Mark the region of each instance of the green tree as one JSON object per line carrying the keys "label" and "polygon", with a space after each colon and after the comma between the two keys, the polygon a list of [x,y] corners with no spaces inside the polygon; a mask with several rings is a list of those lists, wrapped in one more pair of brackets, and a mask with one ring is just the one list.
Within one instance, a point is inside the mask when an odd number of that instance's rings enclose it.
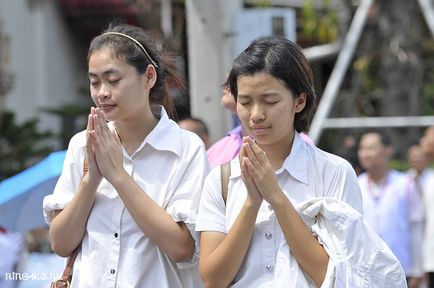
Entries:
{"label": "green tree", "polygon": [[50,139],[53,135],[49,132],[39,132],[37,126],[38,120],[34,118],[27,121],[21,124],[16,124],[15,113],[8,111],[1,111],[0,116],[0,181],[12,176],[18,173],[40,160],[51,152],[53,150],[43,143],[46,140]]}

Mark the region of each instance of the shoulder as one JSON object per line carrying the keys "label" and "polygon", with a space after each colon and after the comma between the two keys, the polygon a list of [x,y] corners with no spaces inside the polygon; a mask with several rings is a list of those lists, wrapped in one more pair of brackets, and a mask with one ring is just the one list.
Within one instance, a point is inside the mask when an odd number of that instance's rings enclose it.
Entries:
{"label": "shoulder", "polygon": [[306,144],[307,148],[307,153],[311,161],[314,161],[318,165],[324,169],[329,170],[350,171],[354,172],[353,168],[349,162],[343,158],[334,154],[324,151],[317,147],[310,145]]}
{"label": "shoulder", "polygon": [[72,137],[71,138],[69,144],[69,149],[78,149],[86,147],[86,130],[84,130],[77,133]]}
{"label": "shoulder", "polygon": [[178,136],[180,141],[181,141],[183,150],[196,150],[200,149],[205,150],[204,144],[200,137],[196,134],[190,131],[180,128],[177,123],[173,122],[172,125],[171,129],[173,129],[173,133]]}

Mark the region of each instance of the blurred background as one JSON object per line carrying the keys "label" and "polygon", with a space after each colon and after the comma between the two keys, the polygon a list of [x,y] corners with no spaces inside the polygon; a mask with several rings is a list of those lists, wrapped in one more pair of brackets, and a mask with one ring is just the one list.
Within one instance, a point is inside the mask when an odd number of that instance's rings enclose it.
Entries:
{"label": "blurred background", "polygon": [[[283,35],[299,44],[312,64],[319,106],[308,134],[319,148],[346,157],[358,170],[357,143],[360,135],[372,128],[384,130],[391,136],[395,152],[390,163],[392,168],[403,171],[410,167],[406,157],[408,147],[419,140],[426,126],[434,125],[434,23],[433,0],[303,0],[0,0],[0,182],[0,188],[6,184],[21,191],[18,183],[26,182],[25,178],[8,182],[13,177],[44,159],[53,152],[66,149],[71,136],[86,127],[87,114],[92,103],[89,94],[87,71],[87,49],[91,39],[103,30],[109,22],[115,21],[137,25],[162,36],[178,54],[177,61],[178,69],[186,80],[188,88],[185,92],[173,85],[172,90],[179,119],[193,117],[201,119],[207,125],[210,145],[236,125],[230,111],[221,106],[222,84],[234,58],[256,37],[264,35]],[[23,259],[23,249],[29,256],[32,252],[50,253],[46,226],[33,226],[19,231],[6,227],[3,234],[14,233],[18,240],[11,241],[20,247],[17,251],[4,252]],[[0,277],[0,287],[39,287],[43,281],[7,281],[3,285]],[[0,267],[8,265],[24,265],[25,261],[9,264],[5,262],[6,256],[0,253]]]}

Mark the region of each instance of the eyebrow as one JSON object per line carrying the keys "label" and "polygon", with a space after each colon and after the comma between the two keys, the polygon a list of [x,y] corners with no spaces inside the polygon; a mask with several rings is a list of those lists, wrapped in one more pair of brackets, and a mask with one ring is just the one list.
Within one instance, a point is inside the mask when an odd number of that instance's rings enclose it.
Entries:
{"label": "eyebrow", "polygon": [[[259,95],[264,98],[274,97],[278,97],[281,95],[276,92],[268,92],[270,93],[266,93]],[[247,98],[251,96],[249,95],[243,94],[239,94],[238,97],[245,98]]]}
{"label": "eyebrow", "polygon": [[[120,72],[118,71],[113,69],[109,69],[105,71],[101,74],[104,76],[107,76],[113,74],[117,74]],[[88,73],[89,77],[97,77],[98,75],[96,73],[90,72]]]}

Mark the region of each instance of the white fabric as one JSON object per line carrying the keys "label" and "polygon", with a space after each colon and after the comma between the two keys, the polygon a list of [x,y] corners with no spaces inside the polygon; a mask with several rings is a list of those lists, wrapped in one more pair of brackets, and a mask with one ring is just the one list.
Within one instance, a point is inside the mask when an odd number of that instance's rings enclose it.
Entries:
{"label": "white fabric", "polygon": [[[183,287],[177,265],[143,233],[134,221],[115,190],[104,178],[97,190],[96,198],[88,220],[86,233],[82,242],[81,251],[75,262],[72,287],[171,287]],[[166,112],[162,109],[161,118],[156,126],[150,133],[139,148],[131,156],[123,149],[124,167],[140,187],[177,222],[182,221],[186,224],[197,244],[198,236],[195,230],[196,215],[202,186],[208,169],[205,151],[202,142],[195,134],[179,128],[176,123],[168,119]],[[65,160],[63,170],[53,194],[46,197],[43,206],[46,220],[50,225],[53,210],[65,208],[79,187],[85,153],[85,131],[76,134],[71,140]],[[191,282],[198,278],[198,250],[189,263],[179,264],[184,270],[181,274],[189,284],[185,287],[201,287],[200,283],[191,286]]]}
{"label": "white fabric", "polygon": [[[321,287],[354,287],[403,288],[407,287],[404,270],[397,259],[377,233],[370,228],[361,214],[344,202],[331,198],[316,198],[301,204],[297,209],[305,223],[318,238],[330,256],[330,260],[326,277]],[[287,245],[284,249],[280,249],[278,253],[283,258],[280,262],[284,267],[276,267],[276,270],[289,271],[300,269],[290,255]],[[292,279],[292,273],[281,273],[281,278],[276,282],[280,285],[272,287],[315,287],[306,276],[306,282],[299,282],[288,286],[288,283],[294,283]]]}
{"label": "white fabric", "polygon": [[[276,171],[280,187],[295,206],[304,201],[317,197],[328,197],[338,199],[346,202],[362,214],[362,204],[361,195],[355,172],[347,161],[339,157],[323,151],[302,141],[300,136],[296,133],[290,155],[286,159],[282,168]],[[274,213],[269,205],[264,200],[257,216],[256,223],[249,249],[242,265],[231,287],[267,287],[275,284],[275,278],[279,275],[276,266],[279,260],[278,253],[281,244],[285,239]],[[228,198],[226,209],[221,193],[220,167],[213,169],[206,179],[202,195],[196,227],[196,231],[215,231],[227,233],[238,216],[247,194],[241,175],[239,160],[237,158],[231,161],[231,176],[229,180]],[[302,271],[298,270],[292,274],[294,278],[303,277]],[[293,283],[298,282],[292,279]]]}
{"label": "white fabric", "polygon": [[424,252],[423,267],[426,272],[434,272],[434,176],[430,176],[427,187],[424,191],[425,210],[426,212],[425,224],[424,245]]}
{"label": "white fabric", "polygon": [[424,237],[425,215],[425,205],[423,197],[425,189],[428,189],[428,179],[433,176],[433,171],[430,169],[425,169],[419,176],[414,169],[410,169],[406,174],[409,199],[409,211],[411,235],[411,248],[412,262],[407,274],[410,277],[424,277],[423,262]]}
{"label": "white fabric", "polygon": [[403,174],[394,170],[390,170],[385,179],[381,183],[377,185],[371,181],[366,173],[359,175],[359,182],[363,197],[364,215],[367,222],[379,235],[386,243],[399,260],[407,274],[411,265],[411,238],[409,206],[408,187],[407,182]]}
{"label": "white fabric", "polygon": [[18,232],[13,232],[8,231],[4,232],[0,232],[0,288],[11,288],[16,285],[16,281],[12,280],[13,278],[12,272],[17,272],[17,267],[21,259],[22,254],[25,247],[25,240],[23,235]]}

